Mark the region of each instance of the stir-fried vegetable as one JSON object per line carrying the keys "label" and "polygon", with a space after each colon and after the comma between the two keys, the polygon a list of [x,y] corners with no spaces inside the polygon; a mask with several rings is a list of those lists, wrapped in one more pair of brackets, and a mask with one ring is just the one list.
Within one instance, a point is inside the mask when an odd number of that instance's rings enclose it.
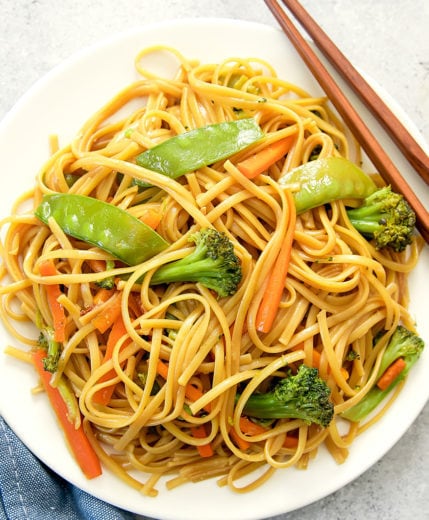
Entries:
{"label": "stir-fried vegetable", "polygon": [[[227,158],[251,145],[263,137],[263,132],[253,117],[234,121],[218,123],[195,129],[173,137],[149,149],[137,156],[136,161],[138,165],[165,175],[174,179],[197,169]],[[143,186],[147,184],[136,179],[136,183]]]}
{"label": "stir-fried vegetable", "polygon": [[168,247],[168,243],[156,232],[148,226],[126,211],[116,206],[94,198],[81,195],[62,193],[44,195],[42,201],[35,211],[36,216],[45,223],[52,217],[65,233],[88,243],[95,245],[108,252],[118,259],[129,265],[136,265],[150,258]]}
{"label": "stir-fried vegetable", "polygon": [[351,161],[341,157],[328,157],[314,160],[306,163],[292,170],[280,179],[279,183],[286,186],[298,185],[298,190],[294,192],[294,196],[297,213],[299,214],[316,207],[341,199],[363,199],[377,190],[377,186],[367,174]]}

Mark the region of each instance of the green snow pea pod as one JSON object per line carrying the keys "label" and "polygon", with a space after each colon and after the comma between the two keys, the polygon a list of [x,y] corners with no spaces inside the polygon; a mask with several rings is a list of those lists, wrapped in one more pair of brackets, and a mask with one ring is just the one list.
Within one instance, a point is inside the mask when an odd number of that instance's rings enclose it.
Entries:
{"label": "green snow pea pod", "polygon": [[279,180],[280,185],[298,184],[300,188],[294,195],[296,208],[298,215],[310,209],[341,199],[364,199],[375,191],[378,187],[367,174],[351,161],[341,157],[328,157],[314,160],[297,167],[290,171]]}
{"label": "green snow pea pod", "polygon": [[129,265],[136,265],[154,256],[168,247],[168,243],[156,232],[131,214],[116,206],[94,198],[76,194],[58,193],[45,195],[35,211],[35,215],[44,223],[48,223],[48,219],[52,217],[66,234],[98,247],[108,252],[118,259]]}
{"label": "green snow pea pod", "polygon": [[[145,168],[165,175],[173,179],[202,167],[227,158],[251,145],[263,137],[263,132],[253,117],[237,120],[218,123],[195,129],[175,136],[153,147],[138,155],[136,159],[137,164]],[[136,180],[137,184],[147,186],[143,181]]]}

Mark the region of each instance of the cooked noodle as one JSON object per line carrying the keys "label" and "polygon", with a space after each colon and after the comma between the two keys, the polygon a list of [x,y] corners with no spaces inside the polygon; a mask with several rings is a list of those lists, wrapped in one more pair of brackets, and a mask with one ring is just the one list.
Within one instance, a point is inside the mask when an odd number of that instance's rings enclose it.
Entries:
{"label": "cooked noodle", "polygon": [[[269,64],[258,59],[230,58],[218,64],[202,64],[187,60],[175,49],[153,47],[140,52],[135,64],[142,78],[125,88],[90,118],[72,142],[61,149],[52,139],[52,155],[40,171],[35,187],[16,202],[11,216],[2,221],[3,276],[1,316],[8,330],[30,349],[37,344],[37,333],[27,338],[20,330],[20,322],[52,323],[45,290],[46,279],[38,273],[42,261],[53,258],[59,274],[48,280],[64,287],[60,301],[67,313],[66,338],[52,385],[64,377],[71,383],[78,402],[87,434],[105,466],[128,484],[151,496],[156,495],[159,478],[167,476],[167,488],[214,477],[238,492],[249,491],[265,482],[277,468],[307,467],[323,443],[340,464],[362,427],[342,420],[337,415],[359,401],[373,384],[383,343],[374,351],[372,339],[380,328],[391,332],[400,322],[411,328],[415,327],[408,311],[407,276],[418,260],[418,245],[416,241],[403,253],[381,253],[353,229],[347,220],[343,200],[298,216],[284,296],[272,330],[264,335],[255,329],[255,317],[269,273],[287,230],[290,209],[287,196],[277,181],[287,171],[309,160],[315,152],[321,157],[342,156],[360,162],[359,150],[329,108],[326,98],[313,96],[280,78]],[[166,251],[133,268],[117,264],[107,272],[97,273],[90,268],[91,262],[112,260],[108,253],[65,235],[55,221],[43,225],[32,213],[45,193],[66,192],[91,196],[118,206],[141,218],[149,208],[163,214],[157,230],[171,245]],[[266,432],[252,438],[239,431],[239,421],[245,398],[258,388],[266,388],[271,379],[304,362],[311,366],[314,351],[320,352],[320,376],[328,382],[335,405],[335,417],[328,429],[290,419],[276,420]],[[230,158],[173,180],[134,164],[137,154],[177,134],[213,123],[254,116],[265,134],[261,143]],[[139,278],[187,252],[189,233],[211,226],[228,234],[242,263],[243,279],[236,294],[220,299],[199,283],[180,283],[151,287],[147,276],[141,284]],[[117,343],[111,360],[103,363],[107,334],[98,332],[92,320],[106,308],[95,302],[99,288],[96,282],[112,274],[116,279],[115,299],[119,297],[126,333]],[[248,180],[235,165],[262,146],[291,135],[295,141],[288,155],[255,180]],[[144,68],[145,56],[158,52],[170,52],[181,62],[174,79],[159,78]],[[93,402],[95,392],[114,383],[116,388],[108,406]],[[192,403],[184,393],[188,383],[202,390],[203,397]],[[196,445],[211,442],[215,455],[206,459],[200,458]],[[205,424],[208,438],[200,440],[191,435],[191,426]],[[239,448],[231,433],[232,428],[251,445],[245,450]],[[159,359],[169,364],[166,381],[156,372]],[[142,191],[132,182],[137,177],[153,186]],[[114,380],[100,381],[113,368],[116,374]],[[285,441],[288,436],[297,439],[295,446],[289,448]],[[10,348],[10,352],[24,361],[29,359]],[[235,404],[237,387],[244,397]],[[70,187],[69,176],[74,174],[77,180]],[[349,352],[357,354],[351,362]]]}

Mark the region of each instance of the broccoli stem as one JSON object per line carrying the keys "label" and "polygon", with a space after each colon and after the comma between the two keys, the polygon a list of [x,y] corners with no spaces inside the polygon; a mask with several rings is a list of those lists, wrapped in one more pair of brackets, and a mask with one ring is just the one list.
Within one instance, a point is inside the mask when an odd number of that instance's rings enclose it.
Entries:
{"label": "broccoli stem", "polygon": [[45,370],[52,373],[56,372],[58,367],[58,363],[61,352],[62,345],[54,339],[54,330],[49,327],[45,327],[40,331],[39,341],[39,345],[47,351],[47,355],[43,360],[43,365]]}
{"label": "broccoli stem", "polygon": [[[351,421],[357,422],[362,420],[370,414],[401,381],[403,381],[412,367],[418,360],[424,347],[424,341],[414,332],[399,324],[392,334],[383,354],[380,365],[374,385],[364,397],[355,405],[341,414],[342,417]],[[382,390],[376,386],[379,379],[384,373],[386,369],[392,365],[398,358],[403,358],[406,366],[386,389]]]}

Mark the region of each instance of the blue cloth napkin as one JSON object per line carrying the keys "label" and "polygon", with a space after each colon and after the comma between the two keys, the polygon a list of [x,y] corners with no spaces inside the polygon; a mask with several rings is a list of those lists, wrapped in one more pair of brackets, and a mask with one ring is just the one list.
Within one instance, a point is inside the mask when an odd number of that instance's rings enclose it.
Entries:
{"label": "blue cloth napkin", "polygon": [[134,520],[135,516],[102,501],[75,487],[54,473],[36,458],[15,435],[0,415],[0,520]]}

